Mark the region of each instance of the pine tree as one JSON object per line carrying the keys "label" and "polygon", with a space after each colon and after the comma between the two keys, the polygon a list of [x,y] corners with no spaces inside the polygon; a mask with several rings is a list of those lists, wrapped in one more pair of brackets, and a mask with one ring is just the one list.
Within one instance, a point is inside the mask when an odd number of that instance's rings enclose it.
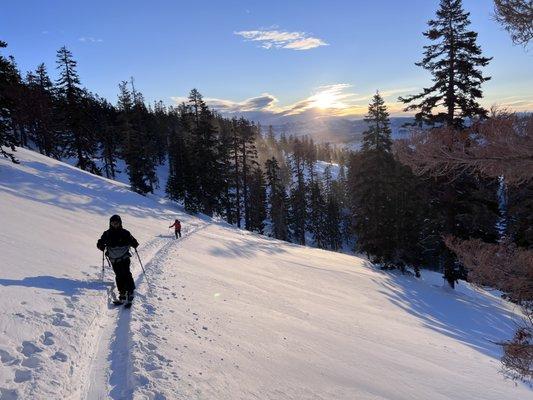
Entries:
{"label": "pine tree", "polygon": [[304,146],[300,140],[296,139],[294,141],[294,150],[292,156],[292,170],[294,177],[290,192],[289,201],[290,206],[289,211],[289,226],[291,231],[292,237],[298,244],[305,245],[306,241],[305,236],[307,214],[306,187],[304,173],[304,165],[305,161]]}
{"label": "pine tree", "polygon": [[363,135],[363,149],[359,154],[352,156],[349,166],[349,176],[348,185],[351,196],[351,204],[354,231],[356,235],[358,250],[366,253],[372,261],[380,263],[385,267],[403,267],[410,261],[412,245],[418,243],[420,232],[419,226],[412,222],[417,220],[413,214],[413,195],[416,191],[412,188],[405,170],[392,156],[390,132],[388,114],[379,93],[374,96],[366,118],[369,128]]}
{"label": "pine tree", "polygon": [[21,76],[17,65],[13,56],[9,56],[9,61],[13,73],[12,78],[12,84],[8,86],[8,91],[7,96],[13,100],[10,112],[10,122],[13,132],[13,134],[20,146],[28,147],[28,120],[26,110],[27,112],[28,107],[26,107],[29,96],[29,91],[27,85],[25,85]]}
{"label": "pine tree", "polygon": [[273,157],[265,163],[267,180],[268,198],[268,216],[272,225],[271,232],[274,237],[281,240],[288,240],[288,200],[286,194],[286,190],[282,180],[280,168],[277,159]]}
{"label": "pine tree", "polygon": [[372,150],[390,152],[392,144],[389,117],[384,101],[379,92],[377,92],[373,97],[371,104],[369,104],[368,114],[364,120],[368,125],[368,129],[363,134],[363,151],[367,151]]}
{"label": "pine tree", "polygon": [[76,70],[77,62],[73,59],[72,53],[64,46],[57,51],[57,69],[61,72],[56,83],[62,106],[63,122],[63,127],[66,133],[65,137],[66,141],[66,156],[73,156],[77,158],[77,167],[95,173],[100,173],[93,160],[96,151],[97,143],[91,132],[87,129],[84,113],[83,104],[85,92],[80,88],[80,80]]}
{"label": "pine tree", "polygon": [[[13,129],[11,115],[12,111],[15,106],[15,100],[12,95],[14,86],[18,84],[19,79],[18,72],[11,61],[0,54],[0,155],[10,159],[13,163],[18,163],[12,152],[14,152],[18,142]],[[0,41],[0,49],[7,47],[6,42]]]}
{"label": "pine tree", "polygon": [[117,113],[115,109],[110,103],[103,99],[97,98],[93,103],[92,119],[95,125],[95,128],[98,133],[98,140],[100,144],[100,156],[102,163],[105,176],[110,179],[115,179],[117,171],[117,164],[121,142],[118,129]]}
{"label": "pine tree", "polygon": [[307,229],[312,235],[315,245],[320,248],[326,248],[327,244],[327,233],[325,229],[326,223],[326,203],[318,180],[315,180],[309,183],[308,194],[308,202],[309,208],[308,208],[306,225]]}
{"label": "pine tree", "polygon": [[247,229],[262,234],[264,229],[264,222],[266,218],[266,192],[264,175],[260,167],[256,164],[250,177],[248,203],[248,224]]}
{"label": "pine tree", "polygon": [[218,143],[218,152],[219,156],[222,161],[221,170],[221,179],[223,186],[220,197],[220,210],[221,216],[225,218],[228,223],[233,224],[237,223],[237,218],[236,195],[235,190],[237,177],[235,175],[236,171],[234,167],[234,132],[233,127],[235,121],[224,118],[220,115],[216,115],[216,123],[219,134]]}
{"label": "pine tree", "polygon": [[233,118],[231,121],[230,133],[231,131],[230,151],[230,155],[233,166],[231,175],[234,191],[235,219],[238,227],[241,228],[242,210],[242,189],[241,191],[242,181],[241,175],[242,167],[242,160],[240,156],[240,140],[239,123],[237,119]]}
{"label": "pine tree", "polygon": [[183,201],[185,198],[187,179],[190,173],[189,153],[186,144],[186,106],[182,104],[176,109],[169,110],[170,125],[168,136],[169,177],[167,183],[166,192],[171,200],[179,201]]}
{"label": "pine tree", "polygon": [[391,234],[391,214],[393,207],[390,195],[393,191],[392,178],[393,159],[390,153],[380,150],[369,150],[360,153],[352,157],[349,165],[348,180],[348,185],[351,196],[351,206],[353,218],[353,228],[356,235],[357,250],[366,253],[373,262],[384,263],[389,262],[391,257],[390,247],[393,238]]}
{"label": "pine tree", "polygon": [[[424,58],[417,65],[429,71],[433,76],[433,85],[424,89],[422,93],[404,98],[400,96],[399,100],[410,105],[406,107],[404,111],[419,110],[416,116],[417,122],[431,124],[444,123],[450,126],[462,126],[467,118],[485,117],[488,112],[479,105],[478,101],[482,96],[481,85],[491,78],[483,76],[480,67],[485,67],[491,59],[482,56],[481,50],[477,43],[477,33],[469,30],[469,14],[463,10],[462,0],[441,0],[439,9],[436,14],[437,18],[428,22],[429,28],[424,34],[433,44],[425,46]],[[436,108],[438,113],[432,114]]]}
{"label": "pine tree", "polygon": [[[482,57],[481,49],[477,44],[477,33],[468,30],[469,14],[464,11],[460,0],[441,0],[436,19],[429,21],[429,30],[423,34],[434,43],[425,47],[424,59],[418,64],[433,74],[433,85],[420,93],[400,100],[409,105],[405,110],[420,110],[416,115],[417,122],[431,125],[443,124],[453,128],[461,128],[473,119],[486,117],[487,111],[480,106],[478,101],[482,96],[481,85],[491,78],[483,76],[480,68],[487,66],[491,58]],[[442,241],[441,236],[450,234],[460,237],[480,234],[475,225],[483,226],[484,235],[490,235],[490,226],[495,226],[495,218],[491,217],[492,199],[495,193],[491,193],[490,184],[486,186],[479,180],[463,175],[451,182],[446,178],[437,179],[428,185],[431,201],[429,210],[431,217],[425,227],[429,232],[426,237],[432,238],[432,252],[443,269],[444,277],[453,289],[457,279],[466,277],[466,272]],[[478,221],[473,225],[464,222],[473,220]]]}
{"label": "pine tree", "polygon": [[51,80],[48,75],[45,64],[41,63],[37,68],[34,75],[29,73],[26,79],[30,94],[30,99],[27,114],[31,120],[30,123],[30,134],[31,138],[38,148],[41,153],[51,157],[59,158],[61,154],[61,138],[58,127],[56,113],[57,111],[53,85]]}
{"label": "pine tree", "polygon": [[333,181],[331,171],[331,165],[327,165],[324,171],[323,181],[324,183],[324,194],[326,203],[325,207],[324,226],[324,230],[327,246],[332,250],[339,250],[342,246],[341,217],[342,192],[340,189],[340,181]]}
{"label": "pine tree", "polygon": [[154,189],[158,187],[158,178],[156,172],[156,168],[159,162],[158,138],[159,134],[155,131],[156,127],[154,123],[154,116],[153,111],[146,106],[142,93],[136,90],[133,83],[133,78],[130,78],[130,85],[132,89],[133,108],[132,109],[132,122],[137,135],[137,142],[135,150],[138,159],[137,163],[145,185],[146,189],[143,193],[153,193]]}
{"label": "pine tree", "polygon": [[250,208],[249,189],[252,172],[258,164],[257,161],[257,150],[255,144],[256,133],[253,125],[246,120],[242,118],[239,121],[240,150],[239,148],[242,170],[242,178],[243,200],[244,210],[245,228],[250,231]]}
{"label": "pine tree", "polygon": [[153,181],[155,178],[155,168],[153,163],[149,157],[145,154],[144,145],[142,119],[142,115],[144,112],[142,101],[142,97],[137,93],[129,90],[127,81],[122,81],[119,85],[118,108],[119,112],[118,123],[120,134],[122,138],[122,156],[126,163],[131,187],[135,192],[142,194],[153,192]]}
{"label": "pine tree", "polygon": [[194,88],[190,93],[188,104],[190,140],[191,144],[190,150],[191,172],[187,177],[187,191],[185,195],[185,207],[189,210],[195,212],[200,211],[210,215],[219,210],[221,197],[224,187],[224,183],[220,172],[223,165],[217,150],[217,134],[213,123],[214,119],[213,115],[203,100],[202,95]]}

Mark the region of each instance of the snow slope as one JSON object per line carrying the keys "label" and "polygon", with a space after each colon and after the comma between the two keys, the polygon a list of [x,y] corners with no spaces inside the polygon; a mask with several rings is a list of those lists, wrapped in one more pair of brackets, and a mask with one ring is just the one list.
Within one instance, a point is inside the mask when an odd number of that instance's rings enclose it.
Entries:
{"label": "snow slope", "polygon": [[[533,391],[522,385],[514,385],[499,374],[499,348],[491,342],[511,336],[517,315],[509,303],[464,284],[455,293],[442,288],[438,274],[425,273],[422,280],[376,271],[361,258],[288,244],[239,230],[217,221],[189,216],[161,200],[135,195],[122,184],[99,178],[27,150],[18,149],[19,166],[0,159],[0,399],[364,399],[533,399]],[[136,261],[132,266],[139,292],[131,310],[109,306],[112,277],[108,268],[102,282],[100,254],[94,244],[114,212],[122,215],[125,227],[138,238],[147,276],[143,276]],[[184,238],[175,241],[166,227],[177,214],[182,219]]]}

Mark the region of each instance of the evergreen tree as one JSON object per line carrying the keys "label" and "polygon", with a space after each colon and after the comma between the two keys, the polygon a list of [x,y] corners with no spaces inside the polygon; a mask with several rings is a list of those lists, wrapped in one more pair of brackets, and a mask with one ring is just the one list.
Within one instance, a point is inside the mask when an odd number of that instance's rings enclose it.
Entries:
{"label": "evergreen tree", "polygon": [[57,51],[57,59],[56,64],[59,71],[59,77],[56,83],[62,106],[63,126],[65,132],[66,156],[77,158],[77,167],[95,173],[100,173],[93,160],[96,151],[97,143],[91,132],[87,129],[82,102],[85,94],[80,87],[80,80],[76,70],[77,62],[73,59],[72,53],[64,46]]}
{"label": "evergreen tree", "polygon": [[351,196],[351,205],[353,220],[353,228],[356,235],[357,250],[365,253],[373,262],[384,263],[391,261],[390,246],[393,238],[391,234],[391,213],[393,206],[390,196],[394,189],[392,185],[392,176],[393,160],[391,154],[382,150],[369,150],[353,156],[349,163],[348,185]]}
{"label": "evergreen tree", "polygon": [[200,211],[210,215],[219,210],[221,193],[223,192],[224,183],[220,172],[224,163],[220,158],[217,149],[217,137],[213,122],[213,115],[203,100],[202,95],[194,88],[189,95],[188,107],[189,113],[189,125],[191,141],[191,166],[190,173],[187,177],[187,191],[185,195],[185,207],[192,212]]}
{"label": "evergreen tree", "polygon": [[309,207],[307,215],[306,227],[313,237],[315,245],[321,248],[326,248],[327,244],[327,232],[325,228],[326,224],[326,204],[319,182],[315,179],[314,181],[310,182],[308,192],[309,196],[308,203]]}
{"label": "evergreen tree", "polygon": [[508,207],[509,219],[508,234],[518,246],[529,249],[533,249],[533,183],[531,181],[508,189]]}
{"label": "evergreen tree", "polygon": [[248,224],[247,229],[262,234],[264,229],[264,222],[266,218],[266,192],[264,175],[260,167],[257,164],[254,168],[250,178],[248,203]]}
{"label": "evergreen tree", "polygon": [[122,138],[122,156],[126,163],[131,187],[135,192],[142,194],[153,192],[153,183],[155,179],[155,169],[154,164],[150,158],[146,155],[144,148],[145,143],[143,138],[142,113],[144,113],[142,98],[138,93],[129,90],[127,81],[123,81],[119,85],[118,108],[119,112],[118,123],[120,134]]}
{"label": "evergreen tree", "polygon": [[290,193],[289,202],[290,206],[289,211],[289,225],[293,239],[298,243],[302,245],[306,244],[305,233],[307,214],[306,189],[304,174],[304,170],[305,156],[303,143],[299,140],[295,138],[294,143],[294,150],[292,156],[292,170],[294,177]]}
{"label": "evergreen tree", "polygon": [[[436,19],[429,21],[429,30],[423,34],[435,43],[425,47],[424,59],[418,64],[433,74],[433,85],[419,94],[399,99],[408,105],[406,110],[417,110],[416,119],[421,124],[443,124],[453,128],[461,128],[472,119],[486,117],[487,113],[477,102],[482,96],[481,85],[491,78],[483,76],[480,68],[486,66],[491,59],[482,56],[481,50],[477,43],[477,33],[468,30],[469,14],[464,11],[460,0],[441,0]],[[444,270],[444,277],[453,289],[456,279],[466,277],[466,272],[441,240],[442,236],[451,234],[457,237],[466,238],[470,235],[492,235],[490,227],[494,227],[497,214],[493,213],[495,192],[490,188],[492,184],[464,175],[458,177],[452,182],[445,177],[428,183],[427,191],[431,199],[429,210],[431,217],[425,229],[429,231],[426,237],[432,238],[431,252]],[[473,221],[477,222],[473,226],[468,221]]]}
{"label": "evergreen tree", "polygon": [[190,173],[190,165],[188,157],[188,149],[186,145],[186,106],[183,104],[176,109],[169,110],[170,124],[168,138],[169,177],[167,183],[166,192],[171,200],[179,201],[183,201],[185,198],[187,179]]}
{"label": "evergreen tree", "polygon": [[130,78],[130,84],[132,88],[133,110],[132,108],[132,120],[134,128],[137,134],[137,141],[135,147],[135,151],[137,154],[137,164],[147,190],[142,193],[153,193],[154,189],[158,187],[158,178],[156,172],[156,168],[159,162],[159,157],[158,140],[159,133],[154,130],[158,127],[154,124],[154,113],[146,106],[142,93],[134,89],[133,78]]}
{"label": "evergreen tree", "polygon": [[242,169],[242,181],[243,197],[244,211],[245,227],[247,230],[251,230],[250,225],[250,208],[249,189],[252,172],[258,164],[257,161],[257,150],[255,144],[256,133],[253,125],[243,118],[239,119],[240,147],[239,151]]}
{"label": "evergreen tree", "polygon": [[377,92],[373,97],[371,104],[369,104],[368,114],[364,120],[368,125],[368,129],[363,134],[363,151],[367,151],[372,150],[390,152],[392,144],[389,117],[384,101],[379,92]]}
{"label": "evergreen tree", "polygon": [[57,111],[53,85],[51,80],[48,75],[45,64],[41,63],[37,68],[34,74],[29,73],[26,80],[29,91],[29,98],[27,112],[31,139],[37,146],[40,152],[46,156],[58,158],[61,156],[61,138],[57,123]]}
{"label": "evergreen tree", "polygon": [[419,243],[420,228],[411,221],[416,220],[413,214],[413,190],[405,171],[392,156],[388,115],[380,95],[376,94],[373,99],[366,118],[369,127],[363,136],[363,151],[350,159],[348,185],[351,196],[351,206],[353,218],[353,226],[357,241],[357,248],[368,255],[372,261],[380,263],[385,267],[402,267],[411,261],[411,251],[413,244]]}
{"label": "evergreen tree", "polygon": [[218,148],[219,157],[222,161],[221,176],[223,184],[223,189],[221,193],[220,203],[221,207],[220,212],[229,224],[234,224],[238,222],[237,218],[236,195],[235,191],[238,181],[238,171],[234,167],[235,146],[234,145],[235,138],[234,131],[234,120],[230,120],[217,115],[216,117],[217,129],[219,133]]}
{"label": "evergreen tree", "polygon": [[[407,104],[411,103],[405,110],[419,110],[416,116],[417,122],[431,124],[444,123],[450,126],[459,126],[463,125],[465,118],[485,117],[488,112],[479,105],[478,100],[482,97],[481,84],[491,78],[483,76],[480,67],[486,66],[491,59],[482,56],[481,50],[477,43],[477,33],[469,30],[469,14],[463,10],[462,0],[441,0],[439,9],[436,14],[437,18],[428,22],[429,28],[424,34],[433,44],[425,46],[424,58],[417,65],[429,71],[433,76],[433,85],[424,89],[422,93],[404,98],[400,96],[399,100]],[[432,113],[437,108],[437,114]]]}
{"label": "evergreen tree", "polygon": [[339,189],[341,189],[339,181],[333,181],[331,173],[331,164],[325,167],[323,179],[326,205],[325,206],[324,227],[323,227],[327,245],[332,250],[339,250],[342,246],[341,217],[341,205],[344,191]]}
{"label": "evergreen tree", "polygon": [[98,140],[100,144],[101,151],[100,158],[102,162],[104,172],[106,177],[110,179],[115,179],[117,171],[117,161],[119,157],[119,151],[121,144],[118,128],[117,113],[115,109],[110,103],[103,99],[98,98],[93,101],[92,118],[95,128],[98,133]]}
{"label": "evergreen tree", "polygon": [[231,126],[230,130],[231,134],[231,138],[230,157],[232,158],[233,170],[231,175],[232,177],[232,183],[234,187],[235,199],[235,217],[237,225],[240,229],[241,226],[242,212],[242,192],[241,188],[242,184],[241,174],[242,168],[242,160],[240,156],[240,143],[241,139],[239,130],[240,130],[238,119],[233,118],[231,122]]}
{"label": "evergreen tree", "polygon": [[[16,163],[18,162],[13,154],[18,143],[12,124],[11,113],[15,106],[15,100],[12,95],[14,86],[18,84],[19,79],[18,72],[11,61],[0,54],[0,155],[5,157]],[[6,42],[0,41],[0,49],[7,47]]]}
{"label": "evergreen tree", "polygon": [[24,84],[17,65],[13,56],[9,56],[9,61],[13,75],[12,76],[12,84],[8,86],[8,90],[7,97],[12,98],[12,106],[10,112],[10,124],[13,130],[13,134],[20,146],[28,147],[28,134],[27,129],[28,125],[27,108],[29,93],[28,87]]}
{"label": "evergreen tree", "polygon": [[277,159],[273,157],[265,163],[266,171],[268,195],[268,215],[272,225],[271,232],[274,237],[281,240],[288,240],[288,202],[286,194],[286,190],[282,180],[280,168]]}

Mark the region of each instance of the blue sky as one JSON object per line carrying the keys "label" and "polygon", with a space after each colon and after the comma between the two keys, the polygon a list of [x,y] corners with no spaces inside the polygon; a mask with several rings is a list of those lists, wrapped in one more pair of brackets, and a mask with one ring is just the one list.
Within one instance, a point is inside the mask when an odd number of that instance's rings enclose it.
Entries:
{"label": "blue sky", "polygon": [[[384,92],[386,100],[394,114],[399,115],[398,95],[414,93],[429,82],[429,74],[413,64],[420,59],[426,41],[421,32],[425,30],[427,20],[433,17],[438,6],[438,0],[378,1],[202,1],[58,1],[4,1],[0,15],[0,39],[8,42],[7,54],[14,55],[22,71],[33,69],[43,61],[55,77],[55,51],[64,44],[73,52],[83,85],[115,103],[118,83],[132,76],[148,101],[160,99],[169,104],[179,100],[195,86],[214,105],[226,110],[253,109],[260,111],[283,110],[296,113],[315,107],[336,115],[356,116],[364,113],[370,97],[377,89]],[[533,53],[513,44],[509,37],[491,17],[492,0],[463,0],[465,9],[471,13],[472,28],[479,33],[479,43],[486,55],[495,57],[485,72],[493,78],[484,87],[484,106],[499,104],[519,110],[533,110]]]}

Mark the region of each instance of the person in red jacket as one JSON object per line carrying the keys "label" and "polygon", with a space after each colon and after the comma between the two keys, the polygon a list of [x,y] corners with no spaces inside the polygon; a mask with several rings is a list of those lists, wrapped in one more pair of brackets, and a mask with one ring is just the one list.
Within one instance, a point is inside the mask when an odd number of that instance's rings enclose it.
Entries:
{"label": "person in red jacket", "polygon": [[175,223],[168,227],[170,228],[174,227],[175,231],[175,238],[177,239],[178,237],[181,238],[181,224],[179,220],[180,219],[175,219]]}

